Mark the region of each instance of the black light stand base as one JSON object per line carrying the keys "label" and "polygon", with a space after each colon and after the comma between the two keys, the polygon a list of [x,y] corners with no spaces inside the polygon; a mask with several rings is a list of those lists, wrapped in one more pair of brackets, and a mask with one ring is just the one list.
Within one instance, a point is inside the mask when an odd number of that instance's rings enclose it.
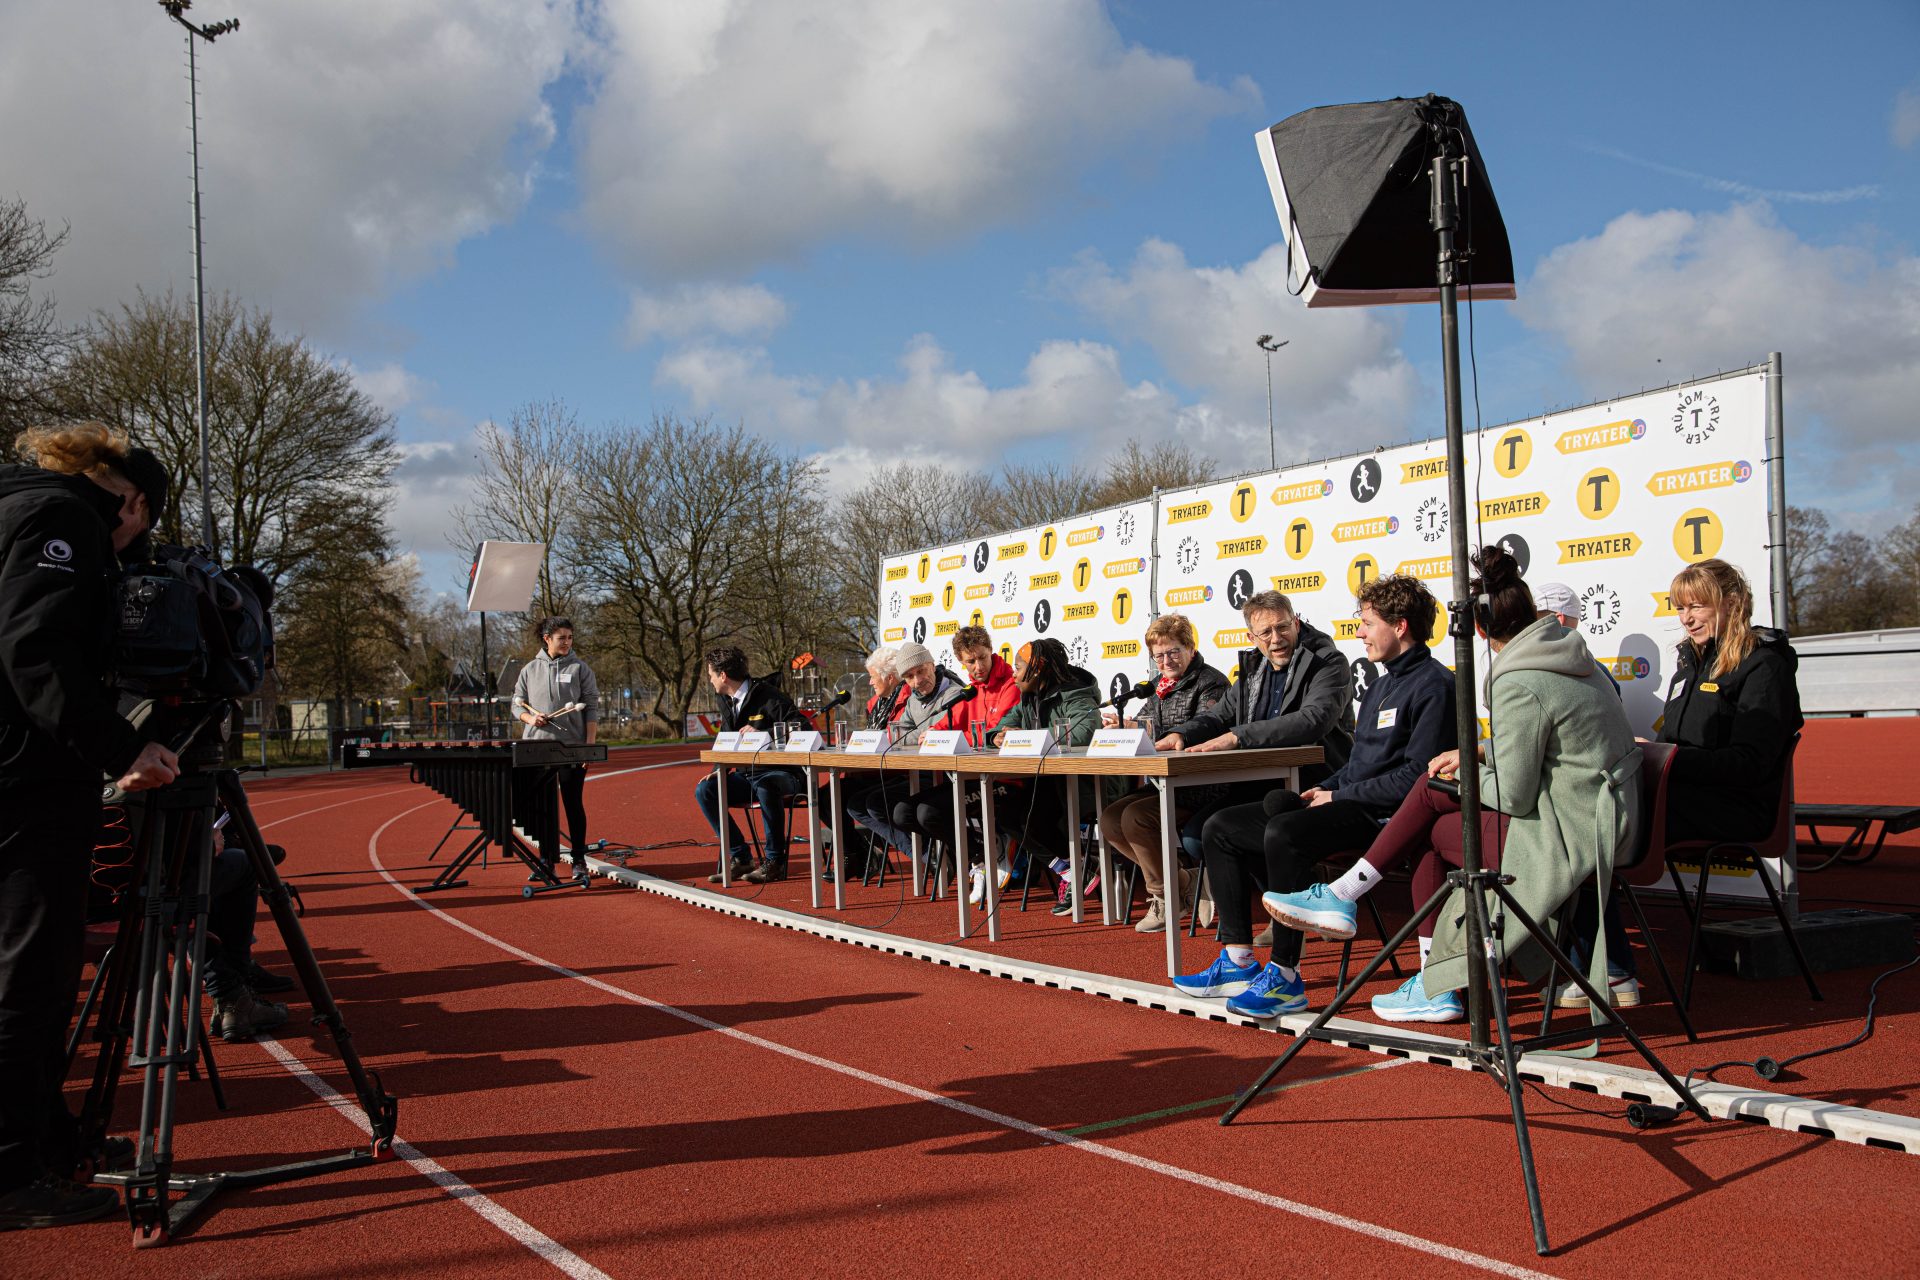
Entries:
{"label": "black light stand base", "polygon": [[[1524,1083],[1518,1066],[1523,1055],[1609,1034],[1624,1038],[1674,1093],[1684,1108],[1704,1121],[1711,1119],[1690,1089],[1677,1078],[1622,1019],[1605,996],[1517,902],[1508,890],[1513,878],[1490,870],[1472,872],[1453,870],[1445,883],[1339,992],[1331,1003],[1222,1115],[1219,1124],[1229,1126],[1310,1041],[1347,1044],[1353,1033],[1328,1030],[1328,1026],[1423,922],[1438,912],[1454,890],[1461,890],[1469,921],[1479,921],[1479,935],[1501,943],[1502,925],[1487,916],[1487,894],[1516,919],[1527,937],[1540,946],[1559,972],[1565,972],[1589,999],[1591,1022],[1519,1039],[1512,1032],[1503,982],[1490,982],[1493,1019],[1498,1032],[1498,1041],[1484,1046],[1466,1042],[1447,1046],[1447,1055],[1494,1079],[1509,1098],[1536,1249],[1542,1257],[1550,1251],[1523,1102]],[[1432,1039],[1368,1033],[1367,1046],[1418,1059],[1436,1054]]]}
{"label": "black light stand base", "polygon": [[338,1155],[250,1170],[167,1176],[165,1197],[155,1194],[154,1170],[96,1174],[93,1183],[122,1187],[126,1200],[135,1248],[160,1247],[182,1233],[191,1220],[208,1207],[215,1196],[225,1189],[239,1190],[314,1177],[378,1163],[383,1157],[368,1149],[354,1149]]}

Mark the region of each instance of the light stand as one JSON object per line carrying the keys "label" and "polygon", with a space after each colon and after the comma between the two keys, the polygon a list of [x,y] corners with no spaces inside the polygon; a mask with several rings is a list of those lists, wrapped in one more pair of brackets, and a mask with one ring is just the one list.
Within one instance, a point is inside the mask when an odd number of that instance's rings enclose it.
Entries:
{"label": "light stand", "polygon": [[[1437,242],[1437,279],[1443,353],[1444,401],[1454,599],[1450,605],[1460,766],[1458,775],[1462,825],[1462,867],[1449,873],[1444,884],[1220,1118],[1223,1126],[1232,1122],[1309,1041],[1352,1043],[1352,1032],[1329,1032],[1328,1025],[1418,926],[1441,909],[1455,889],[1462,893],[1466,926],[1468,1040],[1458,1054],[1470,1069],[1491,1076],[1508,1094],[1536,1251],[1545,1256],[1549,1248],[1530,1138],[1518,1061],[1527,1053],[1604,1034],[1622,1035],[1683,1103],[1703,1121],[1710,1118],[1690,1090],[1670,1072],[1614,1010],[1608,992],[1600,991],[1510,893],[1513,877],[1485,869],[1482,860],[1478,768],[1473,606],[1468,577],[1470,508],[1467,504],[1457,304],[1461,263],[1474,251],[1456,247],[1460,189],[1467,187],[1468,148],[1464,114],[1453,102],[1431,97],[1413,105],[1431,143],[1429,221]],[[1553,973],[1565,970],[1588,999],[1592,1022],[1559,1031],[1550,1030],[1552,990],[1546,991],[1550,1020],[1537,1035],[1517,1040],[1512,1033],[1503,985],[1491,961],[1506,952],[1503,923],[1507,912],[1552,961]],[[1430,1038],[1368,1034],[1367,1045],[1420,1058],[1436,1052]],[[1290,228],[1290,242],[1298,246],[1298,228]]]}
{"label": "light stand", "polygon": [[166,14],[186,31],[189,73],[192,182],[193,286],[197,421],[200,462],[200,492],[202,512],[202,542],[214,556],[218,553],[211,505],[207,370],[204,324],[204,282],[198,124],[196,38],[212,44],[219,36],[238,30],[239,19],[231,19],[203,26],[186,20],[184,12],[191,7],[192,0],[158,0]]}
{"label": "light stand", "polygon": [[1262,334],[1256,340],[1256,344],[1266,355],[1267,393],[1267,404],[1269,417],[1270,469],[1277,469],[1277,451],[1275,437],[1271,358],[1273,353],[1290,343],[1290,339],[1274,343],[1270,334]]}

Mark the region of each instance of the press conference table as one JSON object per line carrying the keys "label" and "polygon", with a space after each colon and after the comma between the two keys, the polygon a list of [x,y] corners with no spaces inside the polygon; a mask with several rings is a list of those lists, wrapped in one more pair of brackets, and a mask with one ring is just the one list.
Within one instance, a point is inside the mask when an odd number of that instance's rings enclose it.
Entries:
{"label": "press conference table", "polygon": [[[983,848],[996,847],[991,789],[995,778],[1142,778],[1158,789],[1164,882],[1178,893],[1178,824],[1174,816],[1175,794],[1180,787],[1273,779],[1297,790],[1299,769],[1323,762],[1322,750],[1315,746],[1194,753],[1159,753],[1149,756],[1090,756],[1084,748],[1059,749],[1042,756],[1004,754],[992,750],[962,754],[922,754],[915,748],[899,747],[875,754],[842,750],[702,750],[699,760],[714,767],[719,794],[724,796],[724,773],[728,767],[763,769],[792,766],[804,770],[814,839],[810,841],[811,902],[817,910],[822,904],[820,838],[827,828],[820,815],[818,778],[824,770],[829,782],[834,873],[832,884],[834,909],[845,910],[842,814],[839,793],[839,773],[872,771],[945,774],[953,790],[955,869],[963,867],[967,847],[965,789],[969,780],[981,786]],[[1083,920],[1083,870],[1079,786],[1066,789],[1068,850],[1074,922]],[[1112,853],[1101,840],[1102,923],[1112,923],[1114,913]],[[989,876],[983,910],[990,942],[999,940],[998,890]],[[1168,974],[1180,972],[1178,914],[1166,929]],[[963,940],[971,934],[970,907],[955,875],[958,931]],[[914,887],[918,893],[925,877],[918,840],[914,850]],[[721,875],[730,874],[723,850]]]}

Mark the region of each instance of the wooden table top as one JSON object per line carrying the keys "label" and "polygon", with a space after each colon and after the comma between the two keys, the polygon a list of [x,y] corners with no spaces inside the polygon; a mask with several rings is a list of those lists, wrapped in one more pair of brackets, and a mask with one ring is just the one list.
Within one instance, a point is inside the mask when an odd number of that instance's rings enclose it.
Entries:
{"label": "wooden table top", "polygon": [[969,775],[1022,776],[1113,776],[1191,778],[1214,773],[1234,773],[1262,769],[1280,769],[1320,764],[1325,759],[1321,747],[1314,746],[1203,752],[1163,752],[1152,756],[1089,757],[1084,747],[1055,751],[1043,757],[1002,754],[992,750],[959,755],[921,754],[917,748],[902,748],[883,753],[852,753],[837,749],[802,752],[763,750],[758,752],[702,750],[701,763],[768,768],[780,766],[862,770],[953,772]]}

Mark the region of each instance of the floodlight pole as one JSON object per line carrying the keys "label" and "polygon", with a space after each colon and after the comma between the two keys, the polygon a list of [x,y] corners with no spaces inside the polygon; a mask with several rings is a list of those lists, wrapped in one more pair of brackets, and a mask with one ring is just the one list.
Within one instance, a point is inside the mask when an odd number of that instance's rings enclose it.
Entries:
{"label": "floodlight pole", "polygon": [[1266,355],[1267,393],[1267,404],[1269,415],[1270,470],[1277,470],[1277,451],[1275,441],[1274,408],[1272,382],[1272,354],[1289,343],[1288,339],[1274,344],[1271,334],[1262,334],[1256,340],[1256,344]]}
{"label": "floodlight pole", "polygon": [[211,500],[206,344],[204,330],[204,280],[200,172],[198,132],[196,39],[212,43],[221,35],[238,29],[239,20],[232,19],[204,26],[188,21],[184,15],[193,0],[158,0],[165,14],[185,30],[189,66],[192,216],[194,333],[196,368],[196,411],[200,466],[199,482],[202,512],[202,542],[211,553],[218,554]]}

